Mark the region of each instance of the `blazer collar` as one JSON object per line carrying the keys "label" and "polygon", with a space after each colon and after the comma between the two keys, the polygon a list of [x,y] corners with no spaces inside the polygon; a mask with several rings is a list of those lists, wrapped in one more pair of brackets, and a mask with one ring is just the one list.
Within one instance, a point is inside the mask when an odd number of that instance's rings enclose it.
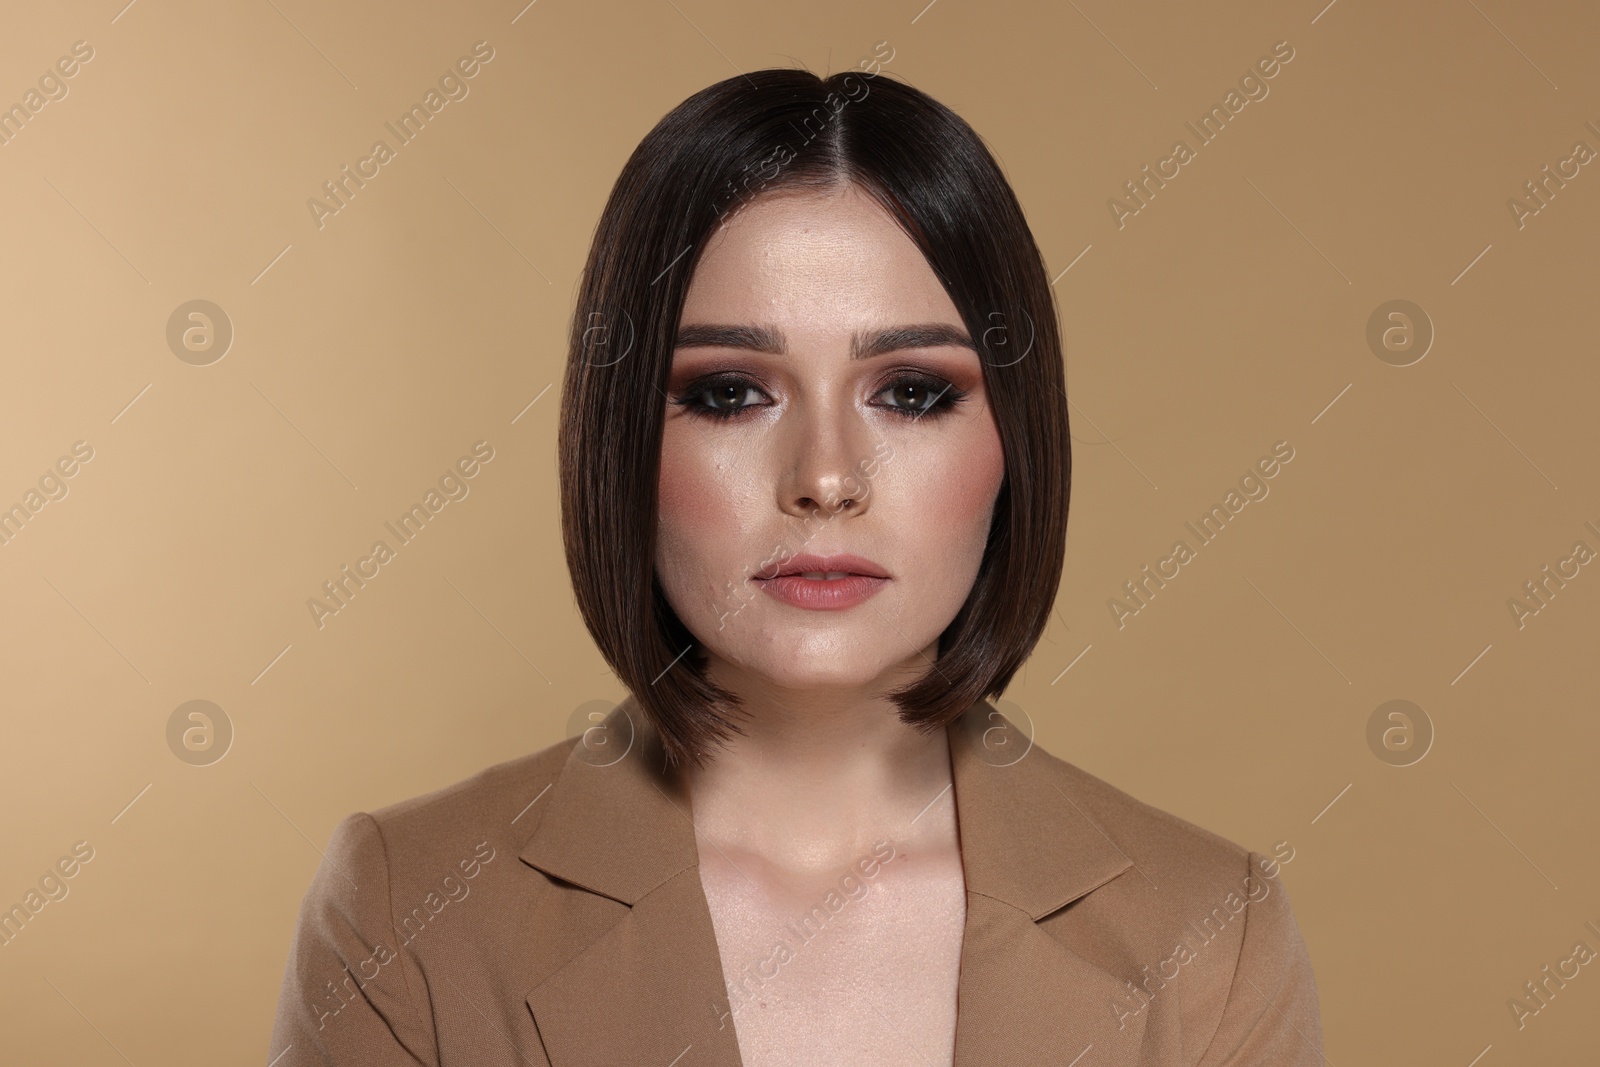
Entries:
{"label": "blazer collar", "polygon": [[[699,879],[697,845],[687,802],[667,784],[660,740],[631,695],[573,748],[520,855],[521,861],[584,892],[590,903],[562,908],[569,921],[559,930],[531,923],[525,933],[531,950],[568,961],[541,979],[526,997],[553,1067],[583,1067],[627,1060],[693,1067],[741,1067],[714,931]],[[1086,814],[1066,765],[1038,748],[988,701],[979,701],[947,728],[968,906],[958,992],[956,1063],[977,1065],[1002,1061],[1070,1063],[1091,1044],[1102,1043],[1096,1064],[1135,1063],[1149,1011],[1139,1013],[1119,1035],[1111,1002],[1126,998],[1126,984],[1039,927],[1037,922],[1121,875],[1133,863]]]}

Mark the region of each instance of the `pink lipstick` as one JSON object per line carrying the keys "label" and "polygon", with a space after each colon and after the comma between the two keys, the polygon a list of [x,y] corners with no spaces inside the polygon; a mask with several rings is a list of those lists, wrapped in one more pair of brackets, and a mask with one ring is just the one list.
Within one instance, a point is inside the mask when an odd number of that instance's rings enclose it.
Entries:
{"label": "pink lipstick", "polygon": [[756,578],[761,588],[785,603],[811,610],[843,610],[863,602],[884,588],[891,579],[885,570],[869,560],[849,554],[822,556],[803,554],[762,570],[774,572],[770,578],[758,573]]}

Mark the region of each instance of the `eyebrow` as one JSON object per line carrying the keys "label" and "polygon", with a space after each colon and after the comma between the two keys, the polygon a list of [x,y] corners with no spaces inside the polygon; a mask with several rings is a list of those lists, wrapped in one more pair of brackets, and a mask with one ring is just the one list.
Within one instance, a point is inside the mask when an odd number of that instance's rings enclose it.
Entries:
{"label": "eyebrow", "polygon": [[[950,346],[963,347],[976,352],[976,346],[963,329],[943,322],[905,325],[855,332],[851,339],[851,359],[858,360],[905,349]],[[770,326],[751,324],[694,324],[681,327],[673,348],[706,347],[738,348],[780,355],[788,355],[787,344],[782,331]]]}

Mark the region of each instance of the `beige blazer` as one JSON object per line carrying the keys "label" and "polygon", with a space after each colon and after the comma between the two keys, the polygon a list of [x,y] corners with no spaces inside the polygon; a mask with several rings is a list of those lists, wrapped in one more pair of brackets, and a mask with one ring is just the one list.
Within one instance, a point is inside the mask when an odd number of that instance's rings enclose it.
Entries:
{"label": "beige blazer", "polygon": [[[589,746],[569,741],[493,767],[439,791],[339,822],[301,907],[268,1054],[275,1067],[302,1065],[474,1067],[734,1067],[741,1063],[713,925],[699,878],[696,840],[689,814],[659,786],[660,743],[631,698],[616,707]],[[1259,855],[1138,801],[1033,745],[984,700],[948,728],[967,907],[958,991],[955,1063],[960,1067],[1156,1065],[1321,1065],[1319,1003],[1310,963],[1280,877],[1293,845]]]}

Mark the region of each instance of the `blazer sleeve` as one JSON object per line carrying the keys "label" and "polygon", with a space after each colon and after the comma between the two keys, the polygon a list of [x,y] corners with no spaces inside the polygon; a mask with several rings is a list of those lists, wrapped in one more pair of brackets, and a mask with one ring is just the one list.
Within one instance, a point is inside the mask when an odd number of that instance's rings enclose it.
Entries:
{"label": "blazer sleeve", "polygon": [[404,955],[393,925],[387,856],[381,830],[370,814],[354,813],[337,824],[310,887],[303,899],[283,979],[268,1057],[278,1067],[436,1067],[436,1038],[420,972],[409,955]]}
{"label": "blazer sleeve", "polygon": [[1278,877],[1263,877],[1263,871],[1272,869],[1272,861],[1253,852],[1248,855],[1249,885],[1267,888],[1267,895],[1247,904],[1240,952],[1219,1025],[1197,1067],[1322,1067],[1324,1060],[1318,995],[1309,957],[1290,905],[1286,889]]}

